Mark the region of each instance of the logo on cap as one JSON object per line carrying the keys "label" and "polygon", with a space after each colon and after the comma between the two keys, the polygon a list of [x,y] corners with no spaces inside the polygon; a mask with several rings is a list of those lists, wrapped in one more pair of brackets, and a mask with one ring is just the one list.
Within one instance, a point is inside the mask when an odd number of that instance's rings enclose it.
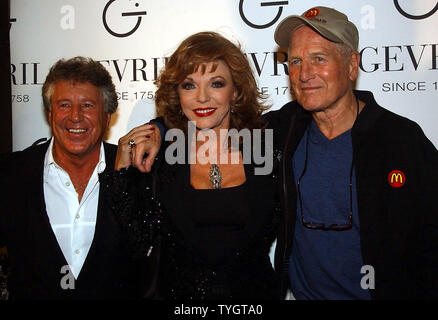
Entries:
{"label": "logo on cap", "polygon": [[304,16],[306,17],[304,18],[308,18],[317,17],[315,16],[319,15],[319,10],[317,8],[314,8],[310,9],[306,12]]}
{"label": "logo on cap", "polygon": [[403,172],[399,170],[394,170],[390,172],[388,176],[388,182],[391,187],[398,188],[402,187],[405,183],[406,182],[406,178]]}

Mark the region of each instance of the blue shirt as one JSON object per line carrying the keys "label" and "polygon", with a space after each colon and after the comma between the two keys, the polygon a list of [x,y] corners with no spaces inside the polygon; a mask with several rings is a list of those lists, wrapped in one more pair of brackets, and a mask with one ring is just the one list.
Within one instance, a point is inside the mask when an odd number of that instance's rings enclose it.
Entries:
{"label": "blue shirt", "polygon": [[[368,290],[362,289],[360,283],[363,276],[360,271],[363,265],[361,252],[355,178],[354,167],[352,179],[353,227],[348,230],[340,231],[328,230],[312,230],[303,226],[299,198],[297,197],[297,213],[292,252],[290,259],[289,270],[292,292],[296,299],[371,299]],[[351,134],[350,130],[330,140],[322,134],[313,120],[299,144],[293,158],[293,167],[296,184],[303,171],[306,154],[306,143],[309,135],[307,155],[308,159],[306,171],[301,180],[300,186],[304,218],[306,222],[323,223],[327,226],[334,224],[348,224],[350,211],[350,173],[353,151]]]}

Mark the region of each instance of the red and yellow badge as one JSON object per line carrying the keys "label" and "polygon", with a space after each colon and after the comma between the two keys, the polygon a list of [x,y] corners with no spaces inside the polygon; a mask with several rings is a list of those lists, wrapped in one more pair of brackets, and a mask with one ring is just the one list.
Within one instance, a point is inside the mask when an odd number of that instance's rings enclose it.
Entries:
{"label": "red and yellow badge", "polygon": [[305,14],[304,17],[306,18],[310,18],[315,17],[319,15],[319,9],[315,8],[311,8],[313,9],[309,9]]}
{"label": "red and yellow badge", "polygon": [[388,176],[388,182],[391,187],[398,188],[402,187],[405,184],[406,180],[405,174],[402,171],[398,170],[394,170],[390,172]]}

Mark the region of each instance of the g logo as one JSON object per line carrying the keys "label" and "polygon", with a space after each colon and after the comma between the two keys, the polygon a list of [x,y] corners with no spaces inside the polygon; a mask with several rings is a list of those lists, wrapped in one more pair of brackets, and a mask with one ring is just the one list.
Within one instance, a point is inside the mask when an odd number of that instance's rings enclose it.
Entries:
{"label": "g logo", "polygon": [[[112,35],[116,37],[125,37],[129,36],[135,32],[138,28],[140,25],[142,19],[141,15],[146,15],[147,13],[146,11],[128,12],[122,12],[121,16],[123,17],[128,16],[137,16],[137,21],[135,26],[129,31],[125,33],[117,33],[112,30],[108,25],[107,20],[107,11],[111,4],[115,2],[117,0],[110,0],[105,6],[105,7],[103,11],[103,18],[102,16],[104,26],[107,31]],[[139,3],[136,3],[135,6],[138,7]]]}
{"label": "g logo", "polygon": [[433,9],[427,13],[422,15],[413,15],[409,14],[406,12],[400,7],[399,0],[394,0],[394,4],[396,8],[399,12],[401,14],[407,18],[415,20],[418,20],[425,19],[434,14],[438,9],[438,1],[437,3]]}
{"label": "g logo", "polygon": [[275,6],[279,6],[277,14],[273,20],[265,24],[261,25],[255,24],[249,21],[246,17],[243,11],[243,6],[244,0],[240,0],[239,5],[239,12],[242,19],[247,25],[253,28],[258,29],[262,29],[267,28],[273,25],[278,21],[281,16],[283,9],[283,5],[288,5],[288,1],[263,2],[260,3],[260,6],[263,7]]}

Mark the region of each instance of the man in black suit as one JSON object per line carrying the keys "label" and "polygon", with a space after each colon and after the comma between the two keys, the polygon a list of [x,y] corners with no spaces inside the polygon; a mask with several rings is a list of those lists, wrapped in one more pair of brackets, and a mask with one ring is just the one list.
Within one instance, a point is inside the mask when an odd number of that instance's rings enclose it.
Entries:
{"label": "man in black suit", "polygon": [[6,244],[10,261],[11,273],[8,283],[11,299],[97,299],[134,297],[136,293],[137,273],[124,250],[118,223],[104,201],[105,197],[99,183],[99,175],[105,170],[113,170],[116,146],[103,142],[104,135],[110,123],[111,115],[117,109],[117,95],[109,73],[100,63],[80,56],[67,60],[60,60],[51,68],[42,90],[44,106],[54,137],[42,145],[35,145],[23,151],[12,153],[2,158],[1,184],[6,187],[2,192],[2,207],[0,211],[0,247]]}

